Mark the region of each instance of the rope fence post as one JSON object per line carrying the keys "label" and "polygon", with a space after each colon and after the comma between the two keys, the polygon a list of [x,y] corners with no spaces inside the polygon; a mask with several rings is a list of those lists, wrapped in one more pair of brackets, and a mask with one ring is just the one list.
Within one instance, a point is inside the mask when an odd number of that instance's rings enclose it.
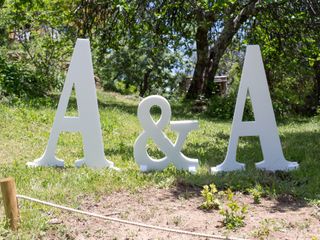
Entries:
{"label": "rope fence post", "polygon": [[6,217],[9,221],[11,230],[15,231],[18,229],[19,219],[19,213],[16,194],[16,188],[14,179],[11,177],[7,177],[9,178],[0,179],[0,183],[3,200]]}

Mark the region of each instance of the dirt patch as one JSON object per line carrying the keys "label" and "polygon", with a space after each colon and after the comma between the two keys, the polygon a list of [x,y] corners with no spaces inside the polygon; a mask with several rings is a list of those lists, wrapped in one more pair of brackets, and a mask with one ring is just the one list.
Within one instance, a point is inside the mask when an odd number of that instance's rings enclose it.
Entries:
{"label": "dirt patch", "polygon": [[[184,190],[149,188],[134,193],[124,192],[119,192],[101,197],[99,201],[86,197],[79,199],[80,203],[81,209],[101,214],[108,214],[114,212],[119,212],[114,217],[143,223],[195,232],[236,237],[250,239],[313,239],[320,239],[320,211],[318,207],[312,206],[286,198],[275,200],[262,199],[260,204],[254,204],[251,196],[236,193],[235,198],[238,203],[248,205],[248,210],[245,220],[246,225],[234,231],[227,230],[223,227],[221,222],[223,218],[217,211],[206,212],[198,208],[202,204],[202,199],[198,192]],[[97,219],[75,214],[64,213],[60,216],[54,216],[59,219],[65,227],[64,237],[71,239],[137,239],[141,240],[148,239],[206,239],[201,238],[132,226]],[[50,238],[58,238],[56,233],[51,230],[48,236]]]}

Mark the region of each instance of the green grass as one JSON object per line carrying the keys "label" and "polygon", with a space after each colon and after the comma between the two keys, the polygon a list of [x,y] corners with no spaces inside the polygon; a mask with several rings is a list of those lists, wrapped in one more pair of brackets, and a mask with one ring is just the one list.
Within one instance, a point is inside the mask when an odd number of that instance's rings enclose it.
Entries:
{"label": "green grass", "polygon": [[[314,202],[320,202],[320,118],[315,118],[291,120],[278,124],[284,153],[287,160],[300,162],[300,168],[296,171],[269,173],[254,169],[254,163],[263,160],[258,137],[245,137],[240,139],[237,153],[238,161],[247,163],[247,170],[240,172],[236,172],[214,175],[208,173],[209,168],[222,162],[226,154],[230,131],[231,122],[224,122],[207,118],[204,114],[193,114],[189,112],[188,108],[178,103],[172,105],[172,120],[193,119],[199,120],[200,129],[190,133],[185,143],[183,151],[186,155],[200,160],[200,168],[197,174],[192,175],[186,172],[178,171],[172,166],[161,172],[141,173],[133,158],[133,143],[142,130],[136,116],[137,106],[139,102],[138,98],[122,96],[117,94],[98,92],[100,116],[106,157],[114,162],[123,171],[119,172],[106,169],[102,170],[94,170],[86,168],[74,168],[74,161],[83,157],[81,134],[77,133],[64,133],[60,135],[57,151],[57,156],[65,160],[66,168],[26,168],[26,163],[41,156],[47,144],[59,97],[55,95],[48,98],[25,102],[7,103],[0,103],[0,178],[11,176],[16,179],[18,193],[74,207],[79,207],[79,196],[91,196],[98,201],[100,196],[122,190],[135,191],[142,188],[150,186],[177,188],[182,186],[193,187],[200,191],[201,186],[214,182],[219,190],[230,188],[235,191],[246,191],[260,184],[268,196],[291,195],[296,198]],[[46,223],[50,217],[48,213],[54,210],[21,200],[21,227],[19,233],[14,236],[20,239],[37,238],[51,227]],[[150,139],[149,144],[151,154],[157,158],[163,155]],[[14,237],[5,229],[3,217],[0,226],[0,238]],[[74,98],[70,100],[69,115],[76,115],[76,102]],[[175,134],[166,129],[167,133],[171,139],[175,139]],[[159,111],[155,108],[154,116],[159,118]],[[2,204],[0,200],[0,214],[3,214]]]}

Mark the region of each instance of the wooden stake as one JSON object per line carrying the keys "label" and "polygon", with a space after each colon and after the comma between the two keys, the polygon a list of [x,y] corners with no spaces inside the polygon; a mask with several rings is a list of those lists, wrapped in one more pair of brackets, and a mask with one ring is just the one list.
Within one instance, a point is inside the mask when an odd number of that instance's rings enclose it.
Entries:
{"label": "wooden stake", "polygon": [[9,220],[11,229],[15,231],[16,230],[18,229],[19,215],[17,200],[16,195],[16,188],[14,179],[11,177],[3,179],[0,180],[0,182],[1,190],[3,198],[5,213],[8,220]]}

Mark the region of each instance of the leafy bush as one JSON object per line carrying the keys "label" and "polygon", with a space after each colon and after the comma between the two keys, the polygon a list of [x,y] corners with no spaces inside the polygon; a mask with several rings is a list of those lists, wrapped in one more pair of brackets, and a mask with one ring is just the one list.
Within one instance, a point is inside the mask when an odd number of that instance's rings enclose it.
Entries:
{"label": "leafy bush", "polygon": [[[208,105],[207,112],[207,116],[208,114],[211,118],[212,117],[225,120],[226,119],[232,119],[233,117],[236,101],[236,94],[232,93],[227,96],[214,96],[210,101]],[[250,120],[254,119],[251,102],[249,97],[247,97],[247,99],[244,110],[243,117],[244,115],[244,120]]]}
{"label": "leafy bush", "polygon": [[20,63],[10,62],[4,58],[0,56],[0,95],[5,96],[28,97],[32,97],[41,96],[45,94],[48,86],[51,83],[49,82],[46,84],[46,79],[45,79],[32,70],[27,66]]}
{"label": "leafy bush", "polygon": [[0,95],[12,98],[26,98],[43,96],[57,89],[60,85],[70,60],[71,52],[75,38],[68,34],[72,32],[68,27],[67,22],[68,17],[64,11],[65,5],[59,3],[43,2],[18,1],[8,2],[8,0],[0,10],[1,17],[0,22]]}
{"label": "leafy bush", "polygon": [[232,119],[233,115],[234,108],[235,104],[235,97],[233,96],[228,96],[224,97],[220,96],[214,96],[209,102],[207,110],[207,112],[206,112],[208,116],[220,119]]}
{"label": "leafy bush", "polygon": [[215,194],[218,192],[216,187],[215,184],[211,183],[213,184],[203,186],[203,191],[202,189],[201,194],[204,199],[204,201],[200,207],[203,209],[209,210],[212,209],[220,209],[220,201],[216,198]]}
{"label": "leafy bush", "polygon": [[222,209],[220,212],[221,215],[224,216],[223,225],[228,229],[229,229],[233,230],[237,228],[242,227],[245,225],[244,218],[245,220],[245,215],[247,211],[247,207],[245,206],[240,206],[233,198],[233,193],[229,188],[226,193],[227,193],[227,197],[229,201],[226,209]]}
{"label": "leafy bush", "polygon": [[254,188],[248,189],[248,191],[253,197],[254,203],[256,204],[260,204],[261,202],[261,198],[264,194],[264,191],[261,185],[259,184],[257,184]]}

